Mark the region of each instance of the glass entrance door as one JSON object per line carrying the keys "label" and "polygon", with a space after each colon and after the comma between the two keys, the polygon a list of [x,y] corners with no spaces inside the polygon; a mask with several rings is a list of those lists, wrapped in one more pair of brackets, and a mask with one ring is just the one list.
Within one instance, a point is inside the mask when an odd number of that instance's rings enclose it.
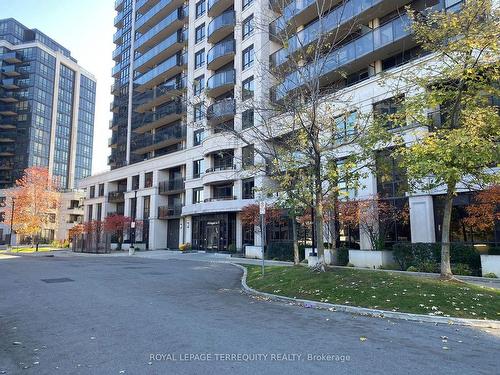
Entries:
{"label": "glass entrance door", "polygon": [[219,222],[214,222],[208,221],[206,227],[206,244],[207,250],[212,250],[216,251],[219,250],[220,229],[220,225]]}

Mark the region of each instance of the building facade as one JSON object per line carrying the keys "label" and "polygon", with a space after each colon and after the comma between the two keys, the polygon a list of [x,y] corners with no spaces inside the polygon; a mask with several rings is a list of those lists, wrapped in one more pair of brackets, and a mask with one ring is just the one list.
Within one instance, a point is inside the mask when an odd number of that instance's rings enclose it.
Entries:
{"label": "building facade", "polygon": [[[260,121],[249,103],[279,99],[297,86],[293,71],[283,82],[274,82],[270,72],[286,62],[285,46],[276,36],[291,19],[295,25],[290,44],[296,36],[312,41],[317,33],[318,12],[314,1],[290,2],[279,11],[274,3],[262,0],[231,1],[227,0],[117,0],[113,58],[116,64],[112,72],[115,82],[111,90],[113,94],[109,166],[111,171],[83,179],[80,186],[86,189],[85,220],[101,220],[114,213],[130,216],[143,222],[140,234],[134,239],[151,249],[177,249],[180,243],[190,242],[194,248],[209,250],[232,250],[261,243],[259,233],[242,225],[239,214],[244,206],[263,200],[257,189],[267,181],[265,173],[249,173],[243,164],[258,162],[253,146],[223,131],[228,127],[243,132]],[[328,1],[321,18],[329,31],[344,27],[355,19],[357,26],[341,46],[344,58],[331,65],[332,72],[341,68],[345,71],[341,90],[368,111],[392,111],[397,104],[380,82],[380,72],[398,72],[425,58],[405,27],[404,6],[410,4],[416,8],[437,7],[453,10],[461,4],[455,0],[415,1],[361,0],[339,1]],[[400,189],[404,182],[397,163],[393,162],[389,171],[383,178],[373,173],[368,175],[358,196],[367,196],[379,193],[399,206],[409,206],[410,223],[395,224],[390,233],[394,241],[434,242],[440,234],[440,192],[410,195]],[[269,228],[268,240],[287,239],[289,227]],[[370,241],[358,235],[345,240],[367,249]],[[330,71],[325,69],[324,82],[331,80]]]}
{"label": "building facade", "polygon": [[12,187],[17,179],[21,177],[24,169],[31,166],[40,166],[47,167],[62,189],[72,189],[76,187],[79,180],[91,175],[96,85],[94,76],[82,68],[71,55],[70,51],[36,29],[29,29],[14,19],[0,19],[0,189]]}

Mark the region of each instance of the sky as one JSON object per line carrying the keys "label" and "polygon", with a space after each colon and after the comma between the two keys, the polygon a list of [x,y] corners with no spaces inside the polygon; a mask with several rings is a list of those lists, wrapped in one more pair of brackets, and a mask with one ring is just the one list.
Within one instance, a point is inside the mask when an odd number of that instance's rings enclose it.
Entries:
{"label": "sky", "polygon": [[112,83],[111,70],[114,65],[111,55],[115,47],[112,41],[115,30],[113,20],[115,15],[114,6],[114,0],[0,0],[0,18],[14,18],[29,28],[34,28],[38,29],[71,51],[71,55],[78,60],[80,65],[95,76],[97,80],[96,111],[94,129],[93,162],[93,174],[107,170],[108,141],[111,134],[109,127],[109,121],[112,117],[109,107],[112,97],[110,93],[110,87]]}

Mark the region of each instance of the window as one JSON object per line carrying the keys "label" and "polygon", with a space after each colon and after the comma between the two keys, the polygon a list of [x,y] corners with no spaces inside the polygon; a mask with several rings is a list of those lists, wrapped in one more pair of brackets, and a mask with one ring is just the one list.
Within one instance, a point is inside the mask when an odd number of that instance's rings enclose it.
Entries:
{"label": "window", "polygon": [[93,217],[92,216],[93,212],[92,211],[94,207],[90,203],[87,207],[90,209],[87,212],[87,221],[92,221]]}
{"label": "window", "polygon": [[383,198],[403,197],[408,189],[406,170],[400,165],[400,161],[393,156],[392,150],[386,149],[387,150],[378,151],[376,155],[376,166],[377,188],[377,193]]}
{"label": "window", "polygon": [[145,173],[145,179],[144,186],[145,188],[149,188],[153,186],[153,172],[147,172],[149,173]]}
{"label": "window", "polygon": [[205,0],[200,0],[202,1],[197,2],[195,8],[196,18],[198,18],[203,15],[206,11],[206,4]]}
{"label": "window", "polygon": [[200,103],[195,105],[194,106],[194,121],[200,121],[203,119],[203,115],[202,104]]}
{"label": "window", "polygon": [[205,80],[204,75],[202,75],[194,79],[193,88],[194,95],[197,96],[201,94],[204,88],[205,84]]}
{"label": "window", "polygon": [[201,159],[193,161],[193,178],[199,178],[204,172],[204,159]]}
{"label": "window", "polygon": [[205,51],[204,49],[200,49],[202,50],[196,52],[195,55],[195,69],[197,69],[201,67],[205,64]]}
{"label": "window", "polygon": [[99,184],[98,191],[99,198],[100,197],[104,196],[104,183],[100,183],[102,184]]}
{"label": "window", "polygon": [[355,135],[357,131],[356,127],[357,119],[357,112],[351,112],[335,118],[336,130],[335,139],[340,142],[349,140],[351,136]]}
{"label": "window", "polygon": [[242,164],[243,168],[247,168],[253,166],[254,164],[254,145],[250,145],[242,148]]}
{"label": "window", "polygon": [[234,154],[233,150],[226,150],[228,151],[223,151],[216,153],[213,154],[213,170],[217,171],[219,170],[223,170],[234,169],[233,159],[234,155]]}
{"label": "window", "polygon": [[254,57],[254,52],[253,45],[252,45],[244,50],[243,49],[242,56],[242,69],[244,70],[252,66],[253,65]]}
{"label": "window", "polygon": [[205,38],[205,25],[204,23],[195,28],[195,43],[197,43],[201,41]]}
{"label": "window", "polygon": [[395,116],[401,110],[402,104],[404,100],[404,96],[398,96],[375,103],[373,106],[375,117],[378,120],[383,122],[385,127],[389,129],[393,129],[397,126],[396,121],[397,120],[401,121],[402,119]]}
{"label": "window", "polygon": [[253,98],[254,94],[254,78],[253,76],[246,79],[242,82],[242,99],[245,100],[252,98]]}
{"label": "window", "polygon": [[254,123],[254,113],[253,109],[247,109],[249,110],[245,110],[242,114],[242,129],[247,129],[245,128],[253,127]]}
{"label": "window", "polygon": [[254,199],[254,178],[248,178],[250,179],[246,179],[242,180],[242,199]]}
{"label": "window", "polygon": [[92,186],[90,187],[89,198],[94,198],[95,196],[95,186]]}
{"label": "window", "polygon": [[233,183],[229,183],[229,184],[218,185],[214,185],[213,188],[213,198],[217,200],[220,200],[233,199]]}
{"label": "window", "polygon": [[134,175],[136,176],[132,176],[132,190],[136,190],[139,189],[139,175]]}
{"label": "window", "polygon": [[200,203],[201,203],[204,201],[204,197],[203,188],[194,188],[193,191],[193,204]]}
{"label": "window", "polygon": [[253,14],[252,14],[243,21],[242,28],[242,38],[243,40],[247,37],[252,34],[254,28],[253,23]]}
{"label": "window", "polygon": [[253,0],[242,0],[242,8],[243,10],[250,6],[253,2]]}
{"label": "window", "polygon": [[95,218],[99,221],[102,220],[102,203],[98,203],[97,206],[97,217]]}
{"label": "window", "polygon": [[193,146],[195,146],[200,145],[203,140],[204,136],[204,131],[203,129],[199,129],[199,130],[194,131],[193,136]]}
{"label": "window", "polygon": [[149,219],[150,217],[150,196],[145,196],[143,199],[143,219]]}

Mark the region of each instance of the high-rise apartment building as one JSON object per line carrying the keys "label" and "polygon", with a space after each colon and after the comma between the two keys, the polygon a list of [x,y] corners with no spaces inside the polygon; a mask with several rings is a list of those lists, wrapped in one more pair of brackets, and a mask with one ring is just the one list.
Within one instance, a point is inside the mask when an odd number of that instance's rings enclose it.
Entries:
{"label": "high-rise apartment building", "polygon": [[[115,82],[111,89],[113,96],[109,163],[112,171],[86,178],[80,185],[86,188],[85,221],[101,220],[115,212],[143,221],[134,241],[154,249],[178,248],[179,244],[189,242],[196,249],[223,250],[241,249],[245,245],[260,245],[259,231],[242,225],[239,215],[243,207],[260,200],[258,189],[266,179],[265,172],[250,174],[244,167],[259,160],[253,145],[224,131],[229,128],[242,132],[260,121],[249,102],[277,101],[301,84],[293,70],[280,82],[275,82],[270,72],[277,69],[285,70],[287,54],[301,48],[298,38],[309,43],[318,37],[318,21],[322,22],[321,31],[327,33],[343,29],[342,42],[326,61],[320,82],[325,86],[334,81],[337,88],[374,111],[394,111],[398,103],[380,83],[380,72],[398,72],[425,58],[406,27],[405,5],[420,9],[431,7],[455,11],[461,2],[456,0],[374,0],[322,1],[319,9],[316,1],[288,1],[278,10],[278,3],[265,0],[116,0],[114,68],[112,72]],[[371,173],[364,181],[362,195],[382,193],[391,197],[397,206],[410,205],[410,223],[398,223],[390,231],[395,240],[425,242],[433,242],[440,233],[440,216],[434,213],[443,209],[438,193],[412,196],[400,192],[401,175],[396,162],[383,178]],[[291,234],[286,223],[269,229],[268,240],[286,240]],[[288,27],[293,24],[292,36],[284,43],[275,36]],[[357,241],[365,249],[369,242],[359,236],[348,241]],[[340,68],[345,74],[335,74]]]}
{"label": "high-rise apartment building", "polygon": [[17,179],[22,176],[23,170],[31,166],[46,166],[63,189],[74,189],[79,180],[91,175],[96,85],[96,81],[92,74],[83,69],[71,55],[70,51],[36,29],[29,29],[14,19],[0,19],[0,189],[12,187]]}

